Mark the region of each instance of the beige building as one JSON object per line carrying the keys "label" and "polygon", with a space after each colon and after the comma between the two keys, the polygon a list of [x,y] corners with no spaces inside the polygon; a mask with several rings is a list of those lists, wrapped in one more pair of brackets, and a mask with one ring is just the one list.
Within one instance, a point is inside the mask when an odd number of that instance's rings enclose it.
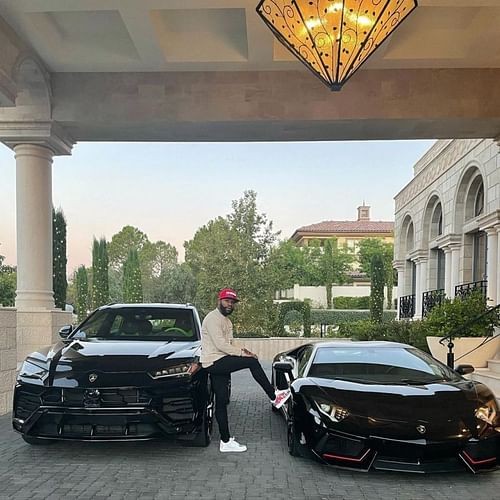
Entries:
{"label": "beige building", "polygon": [[414,167],[414,178],[395,198],[396,205],[395,222],[395,266],[398,272],[399,317],[422,317],[437,299],[443,296],[453,297],[475,289],[483,290],[492,306],[500,301],[500,275],[498,271],[500,218],[500,151],[498,143],[490,139],[439,140]]}

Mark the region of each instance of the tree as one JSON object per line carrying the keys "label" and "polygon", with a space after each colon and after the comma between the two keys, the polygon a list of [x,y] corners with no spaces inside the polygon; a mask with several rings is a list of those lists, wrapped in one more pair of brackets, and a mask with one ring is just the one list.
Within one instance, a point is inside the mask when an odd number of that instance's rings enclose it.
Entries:
{"label": "tree", "polygon": [[102,238],[98,241],[95,237],[93,241],[92,260],[92,305],[94,309],[109,302],[109,289],[108,266],[108,257],[106,240]]}
{"label": "tree", "polygon": [[246,331],[262,331],[267,329],[274,292],[274,286],[266,273],[266,263],[277,236],[272,230],[272,223],[268,221],[266,215],[258,212],[256,205],[256,193],[248,190],[241,199],[232,202],[232,211],[228,216],[215,218],[197,231],[192,240],[185,243],[186,255],[186,262],[190,267],[196,279],[197,285],[196,304],[204,313],[214,306],[217,291],[225,286],[237,289],[242,300],[234,316],[235,330]]}
{"label": "tree", "polygon": [[394,275],[393,263],[394,253],[394,245],[379,238],[368,238],[360,241],[358,257],[360,262],[360,270],[368,275],[371,281],[371,260],[374,254],[380,254],[384,262],[384,266],[385,278],[384,283],[387,288],[387,305],[390,310],[392,307],[392,292],[395,280]]}
{"label": "tree", "polygon": [[62,209],[52,210],[53,228],[53,289],[54,293],[55,307],[64,310],[66,305],[67,284],[66,269],[67,264],[66,247],[66,221]]}
{"label": "tree", "polygon": [[382,322],[383,313],[384,291],[384,286],[386,277],[385,272],[384,260],[381,254],[376,253],[372,256],[370,273],[371,277],[370,308],[371,320],[378,323]]}
{"label": "tree", "polygon": [[17,277],[16,268],[11,266],[3,265],[4,256],[0,255],[0,306],[10,307],[15,305],[15,301],[17,281]]}
{"label": "tree", "polygon": [[90,302],[87,269],[82,264],[77,270],[75,275],[76,289],[76,308],[79,322],[83,321],[89,312],[90,306]]}
{"label": "tree", "polygon": [[124,226],[120,231],[113,236],[108,246],[109,263],[110,267],[116,270],[120,270],[128,256],[129,250],[133,248],[140,252],[145,244],[148,240],[147,235],[138,229],[132,226]]}
{"label": "tree", "polygon": [[153,300],[153,296],[157,293],[157,290],[160,285],[160,276],[168,270],[177,266],[177,249],[172,245],[160,240],[154,243],[146,241],[138,255],[140,265],[144,298],[148,302]]}
{"label": "tree", "polygon": [[288,240],[284,240],[272,248],[267,264],[267,274],[274,284],[275,290],[281,290],[293,287],[296,284],[307,286],[311,285],[319,279],[317,276],[316,261],[311,252],[311,247],[299,247],[295,242]]}
{"label": "tree", "polygon": [[332,309],[332,287],[334,283],[341,284],[345,283],[349,280],[348,273],[351,269],[350,265],[353,259],[352,255],[343,247],[339,247],[336,238],[330,238],[325,241],[322,254],[319,260],[320,274],[320,284],[326,287],[327,302],[328,309]]}
{"label": "tree", "polygon": [[176,303],[194,303],[196,299],[196,280],[190,268],[185,262],[174,266],[165,268],[157,279],[155,279],[155,287],[151,300],[155,302]]}
{"label": "tree", "polygon": [[125,303],[138,303],[143,302],[143,294],[141,278],[141,274],[137,250],[132,248],[129,251],[127,259],[124,264],[123,275],[123,298]]}

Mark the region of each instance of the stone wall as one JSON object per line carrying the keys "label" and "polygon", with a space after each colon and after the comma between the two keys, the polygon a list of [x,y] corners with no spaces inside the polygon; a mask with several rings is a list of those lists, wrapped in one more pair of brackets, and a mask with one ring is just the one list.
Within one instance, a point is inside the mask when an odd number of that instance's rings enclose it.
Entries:
{"label": "stone wall", "polygon": [[17,361],[16,360],[16,310],[13,308],[0,308],[0,416],[12,410],[13,389],[15,382]]}
{"label": "stone wall", "polygon": [[[261,359],[267,361],[272,361],[276,354],[289,350],[304,344],[322,341],[317,338],[276,338],[238,338],[234,339],[233,344],[240,348],[244,347],[253,352]],[[340,339],[344,341],[347,339]],[[334,339],[329,339],[330,341]]]}

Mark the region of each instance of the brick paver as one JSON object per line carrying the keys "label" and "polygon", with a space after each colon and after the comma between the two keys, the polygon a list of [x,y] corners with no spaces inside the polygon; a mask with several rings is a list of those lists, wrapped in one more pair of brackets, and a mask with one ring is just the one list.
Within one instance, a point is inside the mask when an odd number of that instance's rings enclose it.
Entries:
{"label": "brick paver", "polygon": [[130,443],[61,443],[40,447],[28,446],[10,427],[10,415],[0,417],[0,499],[6,499],[173,499],[236,499],[248,500],[255,499],[394,499],[401,500],[454,499],[491,499],[500,497],[500,471],[476,476],[467,473],[439,475],[425,475],[375,472],[358,473],[330,468],[310,460],[291,457],[287,451],[284,419],[271,412],[266,396],[251,379],[249,373],[241,372],[233,375],[232,401],[230,405],[230,420],[233,432],[240,441],[248,445],[248,452],[240,454],[220,454],[218,450],[218,433],[208,448],[190,448],[174,442],[154,441]]}

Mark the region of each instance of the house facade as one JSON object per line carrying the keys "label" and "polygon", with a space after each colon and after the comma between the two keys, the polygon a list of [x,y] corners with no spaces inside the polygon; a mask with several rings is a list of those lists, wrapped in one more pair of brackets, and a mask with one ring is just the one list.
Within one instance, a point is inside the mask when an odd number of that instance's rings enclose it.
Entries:
{"label": "house facade", "polygon": [[478,290],[485,294],[489,305],[497,305],[500,300],[500,275],[499,271],[500,243],[500,149],[498,140],[486,139],[460,139],[456,140],[440,140],[414,165],[414,178],[395,196],[395,258],[394,265],[398,272],[398,318],[420,318],[425,316],[433,306],[447,297],[451,298]]}

